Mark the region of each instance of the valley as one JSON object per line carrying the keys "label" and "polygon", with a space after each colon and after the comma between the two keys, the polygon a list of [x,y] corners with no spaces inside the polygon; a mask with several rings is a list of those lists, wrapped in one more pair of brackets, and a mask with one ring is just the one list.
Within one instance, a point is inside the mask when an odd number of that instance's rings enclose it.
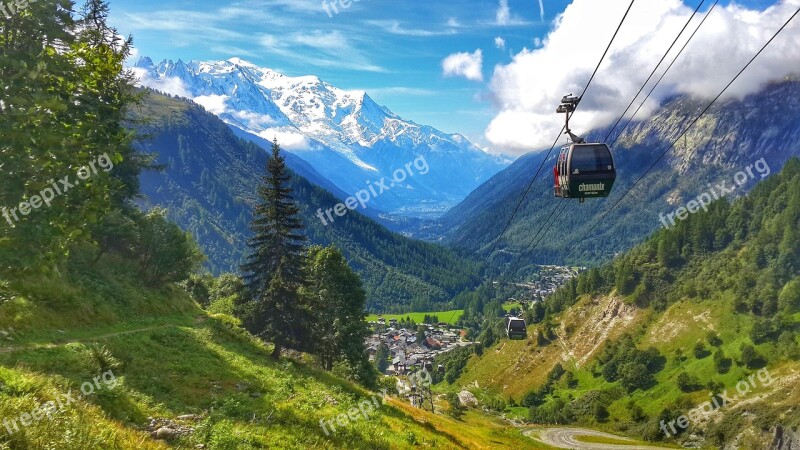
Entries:
{"label": "valley", "polygon": [[800,65],[800,5],[797,0],[698,1],[574,0],[523,5],[520,0],[464,2],[339,2],[346,14],[304,1],[59,0],[29,2],[0,17],[0,242],[0,450],[513,449],[650,449],[789,450],[800,448]]}

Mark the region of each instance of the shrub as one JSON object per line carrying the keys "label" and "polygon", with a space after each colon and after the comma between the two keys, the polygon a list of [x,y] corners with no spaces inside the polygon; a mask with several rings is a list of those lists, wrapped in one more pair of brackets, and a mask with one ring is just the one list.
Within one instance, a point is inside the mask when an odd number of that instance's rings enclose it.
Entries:
{"label": "shrub", "polygon": [[676,381],[678,386],[681,391],[686,392],[693,392],[702,389],[700,381],[695,377],[685,372],[681,372],[677,377]]}
{"label": "shrub", "polygon": [[698,341],[695,345],[693,350],[694,356],[698,359],[702,359],[710,355],[710,353],[702,342]]}
{"label": "shrub", "polygon": [[714,363],[715,369],[718,373],[722,374],[727,373],[732,365],[732,360],[725,356],[724,352],[719,348],[714,354]]}
{"label": "shrub", "polygon": [[710,345],[715,347],[719,347],[723,342],[716,332],[710,330],[707,334],[707,340]]}
{"label": "shrub", "polygon": [[752,345],[743,344],[741,347],[742,356],[741,354],[741,364],[751,369],[759,368],[763,367],[767,363],[764,357],[758,353],[756,349]]}

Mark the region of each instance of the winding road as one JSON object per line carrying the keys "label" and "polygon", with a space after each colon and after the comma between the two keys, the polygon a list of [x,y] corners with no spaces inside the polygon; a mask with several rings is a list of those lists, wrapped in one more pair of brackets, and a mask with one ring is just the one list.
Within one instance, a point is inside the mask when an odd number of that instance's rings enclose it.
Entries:
{"label": "winding road", "polygon": [[[544,443],[551,446],[566,449],[585,450],[662,450],[671,447],[660,447],[640,445],[635,441],[631,439],[603,432],[588,429],[574,428],[550,428],[539,431],[538,438],[532,435],[540,430],[531,429],[523,431],[523,434],[533,439],[539,440]],[[617,441],[630,441],[632,445],[605,444],[591,443],[579,441],[577,437],[589,437],[589,436],[609,439],[613,439]]]}

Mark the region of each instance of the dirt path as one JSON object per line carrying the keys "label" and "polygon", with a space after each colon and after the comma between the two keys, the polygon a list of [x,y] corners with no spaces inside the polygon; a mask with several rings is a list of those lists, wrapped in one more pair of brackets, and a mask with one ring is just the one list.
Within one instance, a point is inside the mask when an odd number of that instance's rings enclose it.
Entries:
{"label": "dirt path", "polygon": [[165,325],[160,325],[125,331],[106,334],[88,338],[69,340],[58,343],[35,345],[25,345],[0,348],[0,354],[4,354],[22,351],[27,351],[41,349],[48,349],[60,347],[74,343],[84,343],[119,336],[130,334],[134,334],[149,331],[176,326],[172,324],[163,324]]}
{"label": "dirt path", "polygon": [[[637,445],[635,440],[603,432],[588,429],[574,428],[552,428],[541,431],[539,439],[531,435],[538,430],[531,429],[523,431],[523,434],[533,439],[537,439],[550,446],[566,449],[585,450],[662,450],[671,447],[658,447]],[[586,437],[590,436],[609,439],[613,439],[619,441],[630,441],[632,445],[602,444],[598,444],[583,442],[577,439],[582,436]]]}

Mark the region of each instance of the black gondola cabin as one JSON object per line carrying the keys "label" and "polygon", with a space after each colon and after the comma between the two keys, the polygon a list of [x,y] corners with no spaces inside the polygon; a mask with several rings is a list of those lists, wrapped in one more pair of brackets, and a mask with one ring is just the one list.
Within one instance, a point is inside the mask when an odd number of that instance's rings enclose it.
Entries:
{"label": "black gondola cabin", "polygon": [[515,317],[506,317],[507,334],[509,339],[516,340],[525,339],[527,336],[527,329],[525,321],[523,319]]}
{"label": "black gondola cabin", "polygon": [[565,198],[577,198],[581,200],[588,198],[608,197],[616,180],[616,170],[612,154],[608,146],[602,143],[572,143],[562,147],[554,170],[555,182],[554,188],[556,197]]}

